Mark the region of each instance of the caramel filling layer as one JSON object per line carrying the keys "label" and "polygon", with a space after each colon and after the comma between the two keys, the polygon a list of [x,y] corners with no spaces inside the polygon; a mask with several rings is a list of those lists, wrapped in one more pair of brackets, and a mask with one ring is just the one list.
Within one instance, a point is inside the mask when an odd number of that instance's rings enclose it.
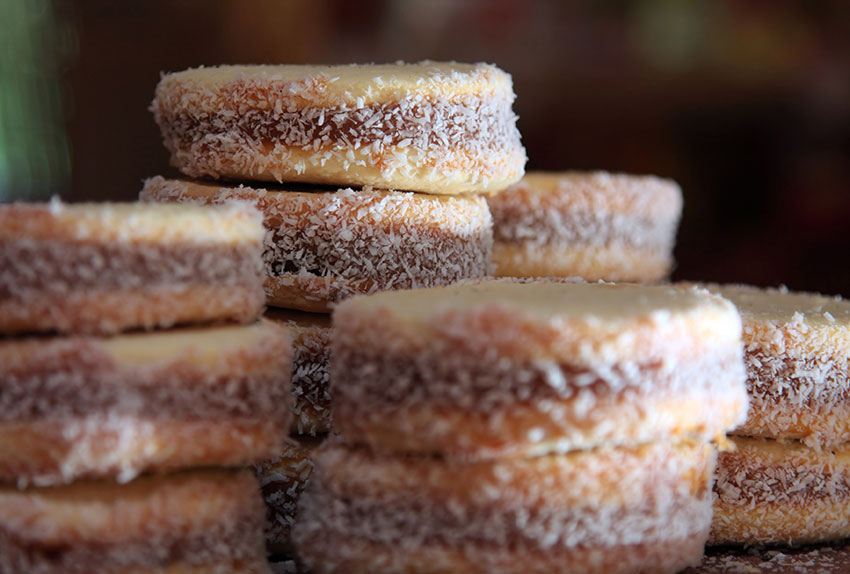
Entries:
{"label": "caramel filling layer", "polygon": [[9,564],[15,572],[51,572],[67,574],[80,574],[105,571],[113,572],[124,571],[161,571],[162,566],[215,568],[225,564],[233,565],[238,572],[265,573],[267,566],[259,535],[260,526],[254,516],[223,517],[220,523],[206,525],[203,530],[184,531],[140,532],[134,537],[117,544],[103,543],[92,540],[76,540],[69,536],[66,542],[55,541],[45,544],[38,540],[21,539],[14,532],[0,531],[0,567]]}
{"label": "caramel filling layer", "polygon": [[507,209],[495,210],[491,208],[494,220],[494,239],[498,242],[540,246],[572,246],[576,244],[599,245],[622,245],[632,247],[646,247],[669,248],[674,243],[676,220],[666,222],[639,216],[616,214],[603,214],[592,212],[560,213],[550,210],[539,212],[528,212]]}
{"label": "caramel filling layer", "polygon": [[300,434],[306,433],[325,432],[331,429],[331,411],[330,378],[328,369],[330,357],[330,328],[314,328],[298,337],[294,343],[293,348],[292,391],[295,398],[293,408],[293,429]]}
{"label": "caramel filling layer", "polygon": [[31,296],[46,292],[64,293],[77,290],[137,289],[143,286],[213,284],[227,286],[255,283],[258,289],[262,279],[262,270],[259,256],[260,246],[256,244],[226,245],[213,245],[137,243],[132,245],[83,243],[71,243],[59,241],[44,241],[34,242],[22,240],[5,242],[0,250],[0,267],[3,271],[0,292],[2,298]]}
{"label": "caramel filling layer", "polygon": [[491,230],[487,226],[468,236],[458,236],[427,229],[410,229],[408,234],[396,233],[390,228],[382,232],[351,227],[346,237],[339,230],[307,234],[302,231],[281,228],[270,233],[263,256],[269,276],[276,277],[305,272],[318,277],[332,276],[359,282],[370,281],[383,288],[405,288],[442,285],[466,278],[483,276],[487,273],[492,245]]}
{"label": "caramel filling layer", "polygon": [[66,342],[54,340],[23,365],[6,367],[2,371],[3,384],[0,388],[0,422],[14,422],[83,417],[94,414],[135,415],[148,418],[178,417],[193,421],[218,417],[277,418],[288,403],[288,385],[283,384],[288,373],[282,371],[287,365],[269,361],[269,350],[265,348],[241,351],[232,358],[229,367],[211,370],[192,364],[191,358],[138,364],[126,364],[116,361],[98,347],[96,340],[73,338]]}
{"label": "caramel filling layer", "polygon": [[[357,108],[338,107],[330,108],[316,107],[281,111],[250,109],[245,110],[223,109],[215,113],[195,114],[182,110],[161,109],[160,123],[166,140],[174,142],[182,149],[198,144],[202,136],[225,134],[250,142],[260,141],[269,146],[280,144],[304,150],[337,149],[341,147],[357,150],[366,148],[378,153],[385,147],[410,147],[421,150],[450,148],[476,154],[520,149],[510,100],[506,95],[488,98],[477,95],[467,95],[452,100],[424,98],[419,94],[395,102],[377,103]],[[238,85],[233,91],[234,102],[245,101]]]}
{"label": "caramel filling layer", "polygon": [[341,345],[334,348],[332,375],[341,382],[333,388],[334,401],[344,402],[351,408],[370,410],[374,406],[415,406],[423,403],[478,412],[487,412],[495,408],[509,408],[518,402],[567,400],[590,397],[610,397],[613,401],[626,396],[635,398],[667,395],[679,392],[684,397],[701,396],[710,391],[722,393],[740,384],[741,365],[737,347],[718,349],[694,359],[669,364],[659,361],[646,363],[626,362],[593,368],[554,361],[542,361],[523,363],[507,360],[482,360],[472,357],[434,356],[426,351],[415,355],[394,356],[389,353],[375,354]]}
{"label": "caramel filling layer", "polygon": [[710,523],[711,509],[710,479],[715,460],[710,448],[652,446],[642,450],[608,449],[570,455],[469,464],[449,463],[439,458],[376,457],[364,450],[333,447],[318,451],[311,490],[306,494],[303,507],[307,520],[320,523],[324,530],[355,535],[383,543],[398,543],[412,538],[422,542],[456,544],[470,542],[498,545],[507,548],[542,548],[628,544],[667,539],[707,529]]}
{"label": "caramel filling layer", "polygon": [[807,451],[806,447],[798,446],[784,456],[759,454],[758,449],[749,448],[743,451],[721,453],[718,460],[717,479],[714,489],[721,503],[736,507],[747,507],[776,504],[793,506],[804,508],[807,503],[814,501],[825,501],[847,505],[850,494],[850,463],[846,451],[842,453]]}
{"label": "caramel filling layer", "polygon": [[802,414],[813,409],[828,411],[833,407],[846,404],[850,395],[850,377],[847,373],[847,364],[828,360],[824,361],[814,357],[797,359],[789,357],[781,357],[757,351],[745,351],[748,375],[748,391],[755,404],[761,409],[781,412],[796,411]]}

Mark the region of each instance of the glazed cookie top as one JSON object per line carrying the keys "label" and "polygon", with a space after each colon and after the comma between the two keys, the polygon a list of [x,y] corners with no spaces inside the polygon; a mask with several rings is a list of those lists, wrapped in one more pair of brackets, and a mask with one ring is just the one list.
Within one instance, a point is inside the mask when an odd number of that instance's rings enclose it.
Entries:
{"label": "glazed cookie top", "polygon": [[[47,343],[70,346],[76,343],[95,353],[110,364],[144,368],[180,361],[185,364],[211,370],[236,370],[241,360],[247,359],[258,360],[257,355],[246,355],[248,349],[262,348],[267,356],[274,356],[271,350],[276,345],[286,347],[289,343],[289,337],[286,329],[272,321],[262,320],[250,325],[223,325],[207,327],[192,327],[149,332],[133,332],[107,337],[53,338],[19,338],[0,341],[0,362],[12,370],[15,366],[30,365],[47,349]],[[243,366],[250,369],[263,368],[258,363]],[[79,348],[76,353],[83,354]]]}
{"label": "glazed cookie top", "polygon": [[[368,325],[367,316],[378,322],[393,316],[391,337],[384,330],[382,338],[390,338],[393,345],[413,345],[430,336],[456,339],[466,345],[496,350],[509,356],[531,358],[555,355],[577,362],[612,362],[623,360],[662,358],[670,354],[687,355],[711,345],[740,345],[740,318],[734,307],[727,301],[696,288],[592,283],[484,281],[477,283],[427,289],[395,291],[354,298],[339,305],[334,314],[334,327],[350,321]],[[368,336],[364,333],[363,345],[368,344]]]}
{"label": "glazed cookie top", "polygon": [[259,186],[229,185],[186,180],[171,180],[156,176],[147,180],[139,196],[142,201],[156,202],[160,201],[226,204],[236,201],[251,202],[264,213],[268,226],[292,229],[305,229],[311,227],[336,227],[340,235],[346,235],[346,229],[360,228],[367,229],[373,226],[388,226],[407,235],[416,233],[415,224],[436,228],[458,235],[468,234],[479,228],[492,226],[492,220],[484,198],[472,195],[444,196],[366,188],[360,191],[349,188],[331,189],[319,187],[283,189],[268,189]]}
{"label": "glazed cookie top", "polygon": [[850,302],[838,297],[830,297],[815,293],[791,292],[784,288],[766,289],[743,285],[706,285],[707,289],[728,299],[738,307],[744,324],[744,334],[748,344],[756,345],[775,354],[795,358],[804,357],[811,354],[820,354],[825,358],[850,359]]}
{"label": "glazed cookie top", "polygon": [[48,203],[14,203],[0,206],[0,241],[29,240],[64,240],[78,242],[133,242],[176,241],[183,243],[221,243],[262,242],[264,234],[261,217],[257,210],[245,204],[232,204],[214,207],[190,205],[124,203],[68,204],[55,200]]}
{"label": "glazed cookie top", "polygon": [[[416,93],[428,93],[440,97],[450,98],[474,92],[497,93],[513,96],[511,76],[495,66],[483,63],[467,64],[452,62],[445,63],[425,61],[418,63],[403,64],[363,65],[358,64],[325,66],[303,65],[225,65],[214,67],[201,67],[164,75],[157,89],[157,98],[163,97],[168,90],[190,86],[194,89],[216,91],[229,84],[251,78],[277,84],[282,93],[288,92],[302,106],[362,106],[396,99]],[[215,100],[207,100],[210,105],[216,104]],[[263,102],[254,102],[261,108]]]}

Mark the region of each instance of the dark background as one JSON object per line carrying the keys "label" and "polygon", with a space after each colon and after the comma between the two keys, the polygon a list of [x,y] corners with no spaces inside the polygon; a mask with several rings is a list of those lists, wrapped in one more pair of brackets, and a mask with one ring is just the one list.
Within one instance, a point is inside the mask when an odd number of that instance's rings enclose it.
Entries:
{"label": "dark background", "polygon": [[0,0],[0,199],[41,198],[58,195],[67,200],[134,200],[145,176],[173,173],[148,108],[160,72],[221,63],[333,63],[435,60],[492,61],[513,75],[519,124],[532,170],[594,169],[663,175],[679,181],[685,193],[685,210],[678,239],[676,279],[736,281],[850,295],[850,2],[733,1],[729,0],[605,2],[451,0],[355,1],[206,0],[125,2],[101,0]]}

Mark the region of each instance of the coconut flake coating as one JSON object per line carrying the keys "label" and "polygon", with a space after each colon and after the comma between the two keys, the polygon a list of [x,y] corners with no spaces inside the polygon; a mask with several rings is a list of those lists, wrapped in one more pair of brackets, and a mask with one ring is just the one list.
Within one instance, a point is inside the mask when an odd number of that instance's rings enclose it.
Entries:
{"label": "coconut flake coating", "polygon": [[636,176],[591,172],[531,172],[518,183],[487,199],[494,221],[494,262],[497,276],[580,276],[590,280],[633,281],[657,281],[669,275],[673,262],[672,251],[682,208],[682,192],[675,182],[650,176]]}
{"label": "coconut flake coating", "polygon": [[301,192],[232,187],[155,177],[147,180],[140,196],[143,201],[211,203],[225,203],[234,200],[250,201],[264,213],[266,230],[264,258],[267,275],[265,285],[269,305],[312,311],[327,312],[337,302],[350,296],[384,290],[446,285],[467,278],[483,277],[488,272],[492,246],[492,220],[484,198],[471,196],[449,197],[367,189],[360,191],[350,190]]}
{"label": "coconut flake coating", "polygon": [[254,325],[202,328],[127,334],[109,338],[75,337],[0,339],[0,480],[45,485],[68,482],[79,477],[116,477],[125,482],[145,470],[161,470],[203,465],[239,465],[261,460],[279,451],[289,424],[291,353],[288,333],[280,326],[264,321]]}
{"label": "coconut flake coating", "polygon": [[830,297],[812,293],[790,292],[786,289],[764,289],[740,285],[707,285],[709,289],[728,299],[738,307],[742,317],[748,392],[750,396],[751,406],[746,422],[734,430],[732,434],[773,438],[797,438],[814,448],[826,447],[850,441],[850,303],[838,297]]}
{"label": "coconut flake coating", "polygon": [[287,439],[284,449],[276,456],[256,465],[254,469],[260,482],[267,509],[267,515],[265,531],[267,549],[270,555],[292,554],[291,531],[296,519],[297,509],[300,496],[308,484],[314,468],[312,459],[313,453],[325,437],[296,437],[292,436]]}
{"label": "coconut flake coating", "polygon": [[684,570],[682,574],[844,574],[850,571],[850,549],[845,543],[834,546],[818,545],[799,548],[776,547],[743,549],[737,548],[709,548],[700,566]]}
{"label": "coconut flake coating", "polygon": [[281,323],[287,327],[292,337],[293,354],[291,383],[294,400],[292,411],[293,417],[290,432],[296,435],[315,435],[330,432],[332,425],[329,366],[330,355],[331,322],[330,315],[275,309],[268,309],[265,314],[266,318]]}
{"label": "coconut flake coating", "polygon": [[746,400],[738,314],[728,302],[696,290],[628,285],[493,281],[431,289],[389,292],[348,300],[334,310],[331,372],[334,427],[347,442],[366,444],[379,451],[437,453],[453,458],[476,459],[570,450],[608,444],[631,444],[677,436],[710,439],[739,424],[745,416]]}
{"label": "coconut flake coating", "polygon": [[262,541],[262,506],[255,478],[247,471],[203,470],[160,476],[147,476],[122,485],[107,481],[75,483],[69,486],[20,490],[7,486],[0,487],[0,572],[36,574],[88,574],[92,572],[111,574],[168,572],[178,574],[265,574],[269,572]]}
{"label": "coconut flake coating", "polygon": [[224,66],[192,69],[164,75],[157,87],[151,108],[174,165],[188,176],[284,182],[288,181],[387,188],[443,194],[499,191],[521,178],[526,160],[512,107],[515,97],[510,76],[493,65],[423,62],[416,64],[329,66]]}
{"label": "coconut flake coating", "polygon": [[710,543],[743,545],[766,544],[802,544],[850,538],[850,523],[846,520],[850,512],[850,446],[843,444],[827,449],[813,449],[797,441],[776,441],[769,439],[730,437],[737,449],[720,453],[714,490],[716,494]]}
{"label": "coconut flake coating", "polygon": [[[518,572],[530,556],[531,571],[550,571],[557,563],[557,570],[588,572],[605,551],[623,556],[611,572],[674,571],[699,562],[703,548],[694,543],[685,554],[677,542],[688,536],[704,541],[710,519],[710,486],[715,457],[710,445],[676,446],[660,443],[647,446],[571,453],[567,455],[461,464],[430,457],[381,457],[363,449],[330,444],[316,451],[314,477],[303,498],[294,536],[300,558],[316,572],[408,571],[417,559],[426,572]],[[642,562],[629,549],[663,547],[660,571],[656,562]],[[653,551],[644,552],[643,560],[659,558]]]}
{"label": "coconut flake coating", "polygon": [[261,245],[263,233],[259,212],[248,206],[209,207],[124,204],[88,204],[66,205],[56,201],[46,204],[11,204],[0,207],[0,333],[55,331],[66,333],[111,334],[131,328],[160,328],[180,324],[222,320],[253,321],[260,315],[263,306]]}

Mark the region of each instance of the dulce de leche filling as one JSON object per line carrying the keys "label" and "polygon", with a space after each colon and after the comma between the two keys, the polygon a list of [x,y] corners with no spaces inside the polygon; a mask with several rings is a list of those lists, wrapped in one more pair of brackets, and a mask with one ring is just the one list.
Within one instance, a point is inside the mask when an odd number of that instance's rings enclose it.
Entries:
{"label": "dulce de leche filling", "polygon": [[710,440],[742,421],[747,401],[743,381],[743,369],[737,347],[718,351],[677,365],[631,363],[595,370],[557,363],[519,363],[508,360],[471,364],[468,358],[424,354],[403,359],[390,356],[361,358],[349,349],[333,348],[332,360],[334,428],[349,442],[367,444],[382,452],[440,453],[445,457],[463,460],[550,453],[603,445],[631,444],[676,436]]}
{"label": "dulce de leche filling", "polygon": [[[465,356],[441,353],[433,355],[426,350],[416,355],[395,356],[391,353],[374,353],[358,348],[339,345],[334,348],[333,363],[334,373],[346,382],[334,388],[334,400],[365,411],[378,406],[413,406],[425,403],[477,412],[487,412],[492,409],[509,408],[519,402],[565,400],[590,396],[601,399],[633,395],[638,397],[702,395],[715,389],[721,398],[724,391],[737,390],[743,373],[738,348],[730,346],[718,348],[693,359],[676,361],[624,362],[607,365],[577,365],[552,359],[525,362],[516,360],[481,361]],[[729,401],[735,402],[738,397],[734,392]]]}
{"label": "dulce de leche filling", "polygon": [[437,458],[386,458],[370,455],[367,451],[336,446],[316,454],[314,481],[303,506],[308,529],[318,527],[334,532],[350,534],[386,544],[402,544],[406,541],[460,545],[473,543],[511,548],[535,548],[542,550],[588,545],[636,544],[650,540],[665,540],[708,530],[711,510],[710,478],[714,463],[713,449],[705,445],[675,449],[666,445],[640,449],[615,449],[533,459],[520,459],[470,464],[451,464]]}
{"label": "dulce de leche filling", "polygon": [[[220,134],[249,143],[260,141],[269,148],[279,144],[303,150],[351,149],[380,153],[384,147],[432,150],[462,151],[476,156],[521,149],[511,106],[512,100],[506,95],[485,97],[471,94],[450,99],[410,96],[397,101],[370,104],[360,107],[311,107],[277,111],[250,109],[240,113],[228,108],[212,113],[202,113],[189,109],[171,109],[163,104],[156,111],[166,142],[179,149],[191,148],[205,135],[204,141],[216,142],[212,135]],[[247,82],[235,82],[223,98],[233,102],[258,101],[264,89]]]}
{"label": "dulce de leche filling", "polygon": [[262,269],[260,259],[260,247],[257,243],[215,244],[163,244],[153,243],[111,244],[49,240],[35,242],[22,240],[4,242],[0,255],[0,266],[4,271],[0,289],[0,298],[35,296],[44,292],[61,293],[84,290],[137,289],[147,287],[214,284],[224,286],[247,285],[259,290],[262,280]]}
{"label": "dulce de leche filling", "polygon": [[847,504],[847,499],[850,494],[850,449],[847,444],[824,450],[814,450],[795,441],[779,442],[767,439],[751,439],[737,437],[732,439],[738,449],[721,454],[718,461],[717,478],[714,489],[721,504],[731,507],[756,508],[761,505],[783,505],[803,509],[808,502],[823,501],[839,504]]}
{"label": "dulce de leche filling", "polygon": [[850,420],[847,416],[850,391],[846,369],[846,361],[817,356],[800,357],[782,356],[757,350],[746,350],[745,355],[747,370],[747,384],[752,406],[747,421],[732,433],[745,436],[760,436],[776,438],[803,438],[809,446],[838,444],[850,440]]}
{"label": "dulce de leche filling", "polygon": [[80,573],[99,571],[158,571],[164,566],[192,570],[224,564],[242,568],[241,572],[266,572],[261,533],[262,513],[255,480],[247,472],[217,471],[191,471],[159,477],[145,476],[122,486],[111,481],[82,482],[60,487],[0,490],[0,570],[5,572]]}
{"label": "dulce de leche filling", "polygon": [[288,384],[290,364],[287,332],[268,323],[245,327],[229,327],[133,334],[106,339],[83,337],[59,337],[0,341],[0,377],[4,382],[0,389],[0,422],[11,422],[70,419],[94,415],[135,416],[154,419],[175,417],[187,420],[214,420],[221,417],[282,420],[290,401]]}

